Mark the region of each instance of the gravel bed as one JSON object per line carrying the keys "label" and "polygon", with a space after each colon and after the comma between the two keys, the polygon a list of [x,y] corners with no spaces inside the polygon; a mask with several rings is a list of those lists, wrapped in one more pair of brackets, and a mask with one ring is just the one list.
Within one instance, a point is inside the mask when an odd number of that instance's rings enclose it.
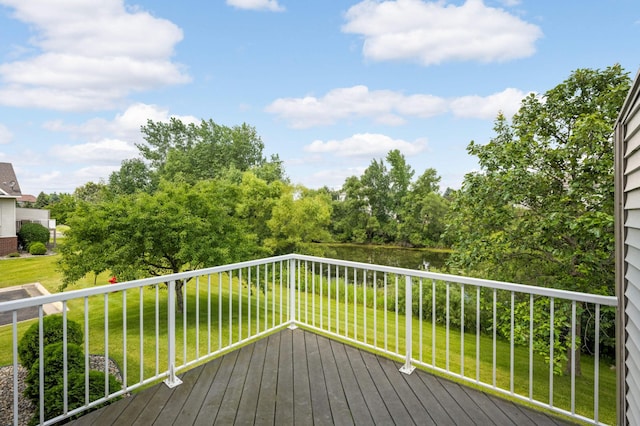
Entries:
{"label": "gravel bed", "polygon": [[[13,393],[13,365],[0,367],[0,425],[13,425],[13,406],[14,402]],[[34,404],[27,398],[22,395],[26,387],[25,380],[29,371],[19,365],[18,368],[18,387],[19,393],[18,404],[19,426],[26,426],[36,411]],[[101,355],[89,355],[89,364],[91,370],[104,371],[105,356]],[[122,376],[118,365],[111,359],[109,359],[109,372],[114,375],[119,382],[122,382]]]}

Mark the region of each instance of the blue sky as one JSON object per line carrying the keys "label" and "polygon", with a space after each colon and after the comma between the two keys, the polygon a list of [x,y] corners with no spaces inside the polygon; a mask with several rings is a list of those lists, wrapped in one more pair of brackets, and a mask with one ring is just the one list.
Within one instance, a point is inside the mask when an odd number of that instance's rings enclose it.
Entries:
{"label": "blue sky", "polygon": [[500,110],[510,117],[529,92],[542,93],[566,79],[577,68],[604,68],[619,62],[634,78],[640,65],[640,3],[636,0],[478,0],[458,1],[234,0],[163,2],[147,0],[0,0],[0,162],[12,162],[24,194],[71,192],[88,181],[107,179],[123,159],[138,156],[134,143],[141,141],[139,129],[148,120],[167,120],[173,116],[195,122],[205,118],[229,126],[245,122],[255,127],[263,139],[266,155],[278,152],[292,181],[310,187],[340,187],[347,176],[360,175],[374,158],[383,158],[390,149],[401,150],[418,175],[431,166],[442,176],[441,188],[458,188],[465,174],[477,168],[477,162],[465,152],[471,139],[484,144],[491,138],[494,118]]}

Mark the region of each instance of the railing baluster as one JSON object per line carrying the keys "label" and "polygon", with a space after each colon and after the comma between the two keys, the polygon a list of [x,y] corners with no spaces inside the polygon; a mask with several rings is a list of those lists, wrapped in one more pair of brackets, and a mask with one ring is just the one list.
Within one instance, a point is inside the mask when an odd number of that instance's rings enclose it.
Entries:
{"label": "railing baluster", "polygon": [[554,356],[555,340],[554,334],[555,324],[555,315],[554,298],[550,298],[550,346],[549,379],[549,406],[553,408],[553,397],[554,391],[553,387],[554,379],[554,368],[555,360]]}
{"label": "railing baluster", "polygon": [[331,293],[331,274],[330,272],[331,268],[329,264],[327,264],[327,285],[328,291],[327,302],[328,306],[327,311],[327,323],[328,321],[327,330],[331,332],[331,319],[332,315],[331,300],[332,302]]}
{"label": "railing baluster", "polygon": [[159,377],[159,316],[159,286],[157,283],[155,286],[155,377]]}
{"label": "railing baluster", "polygon": [[238,290],[239,295],[238,304],[238,328],[239,326],[238,342],[242,340],[242,327],[243,323],[242,308],[242,297],[243,299],[242,292],[242,286],[243,288],[242,281],[242,269],[239,269],[238,274],[238,286],[239,292]]}
{"label": "railing baluster", "polygon": [[187,289],[187,281],[188,280],[184,279],[181,291],[183,296],[183,305],[182,309],[183,325],[182,329],[183,341],[183,365],[186,365],[187,361],[187,315],[187,304],[188,300]]}
{"label": "railing baluster", "polygon": [[175,375],[176,364],[176,301],[176,280],[170,280],[168,287],[168,295],[167,312],[168,316],[167,333],[168,355],[168,376],[164,383],[170,388],[176,387],[183,382]]}
{"label": "railing baluster", "polygon": [[[199,309],[200,303],[200,295],[199,282],[200,276],[197,276],[195,286],[195,314],[196,312],[195,319],[196,328],[195,337],[195,359],[198,360],[200,359],[199,352],[199,326],[200,322],[199,317],[200,307]],[[186,329],[185,332],[186,335]]]}
{"label": "railing baluster", "polygon": [[367,272],[366,268],[363,272],[363,325],[364,343],[367,344],[367,339],[368,335],[367,330],[367,278]]}
{"label": "railing baluster", "polygon": [[[207,354],[211,354],[211,274],[208,274],[207,279]],[[221,300],[221,295],[219,295],[219,299]]]}
{"label": "railing baluster", "polygon": [[323,323],[324,325],[323,317],[324,319],[323,294],[323,274],[322,269],[323,263],[319,263],[319,280],[320,292],[319,296],[320,306],[320,328],[323,329]]}
{"label": "railing baluster", "polygon": [[218,273],[218,350],[222,350],[222,298],[223,300],[222,293],[222,273]]}
{"label": "railing baluster", "polygon": [[308,285],[308,263],[305,259],[304,265],[305,263],[305,272],[304,276],[305,288],[305,324],[309,324],[308,317],[308,296],[309,292]]}
{"label": "railing baluster", "polygon": [[513,396],[514,390],[514,338],[515,316],[515,292],[511,290],[511,300],[510,323],[510,392]]}
{"label": "railing baluster", "polygon": [[496,371],[497,353],[496,349],[497,341],[497,289],[493,288],[493,306],[492,304],[493,311],[493,327],[492,346],[493,344],[492,351],[492,382],[493,388],[496,388]]}
{"label": "railing baluster", "polygon": [[68,324],[67,317],[67,301],[63,301],[63,339],[62,337],[63,344],[63,412],[65,415],[68,411],[68,335],[67,328]]}
{"label": "railing baluster", "polygon": [[533,399],[533,343],[534,337],[533,333],[534,327],[534,299],[533,294],[530,294],[530,305],[529,328],[529,398],[531,402]]}
{"label": "railing baluster", "polygon": [[[38,320],[39,326],[39,397],[39,410],[40,424],[44,423],[44,333],[43,306],[39,304],[39,316]],[[14,371],[17,375],[17,364],[14,364]],[[17,362],[17,352],[14,355],[14,361]],[[17,392],[18,387],[14,385],[14,391]],[[14,350],[17,350],[17,342],[14,345]],[[18,410],[14,411],[17,417]]]}
{"label": "railing baluster", "polygon": [[354,275],[353,284],[352,283],[354,298],[353,297],[354,307],[353,326],[354,328],[354,340],[358,341],[357,322],[357,269],[353,268]]}
{"label": "railing baluster", "polygon": [[108,307],[109,293],[104,293],[104,324],[105,328],[104,335],[105,357],[105,367],[104,365],[105,381],[104,385],[105,395],[104,393],[105,399],[109,394],[108,368],[109,350],[109,312]]}
{"label": "railing baluster", "polygon": [[384,351],[388,351],[388,320],[387,311],[388,313],[387,305],[388,291],[387,287],[388,282],[387,278],[387,274],[385,271],[384,276],[384,294],[383,292],[384,298]]}
{"label": "railing baluster", "polygon": [[405,353],[405,364],[400,369],[401,372],[408,375],[412,373],[415,368],[411,363],[412,355],[412,281],[411,277],[407,275],[405,278]]}
{"label": "railing baluster", "polygon": [[594,419],[597,424],[599,420],[599,379],[600,371],[599,373],[600,354],[599,350],[600,340],[599,336],[600,332],[600,304],[595,304],[595,334],[594,351],[595,349],[594,358]]}
{"label": "railing baluster", "polygon": [[128,291],[126,289],[122,291],[122,300],[123,308],[122,306],[123,329],[123,387],[126,391],[127,387],[127,381],[128,365],[127,360],[128,356],[127,347],[127,299],[126,295]]}
{"label": "railing baluster", "polygon": [[[89,388],[89,372],[90,368],[89,361],[89,327],[88,314],[89,308],[88,301],[88,297],[84,297],[84,310],[83,314],[84,322],[84,345],[85,367],[84,376],[85,374],[85,405],[88,405],[90,401]],[[42,305],[39,305],[39,317],[42,316]],[[142,376],[140,380],[142,382]],[[142,290],[142,287],[139,289]]]}
{"label": "railing baluster", "polygon": [[[139,381],[143,383],[144,377],[144,313],[144,287],[141,286],[139,289],[139,350],[140,354],[139,357]],[[88,310],[88,303],[85,308],[85,312],[89,311]],[[84,352],[88,352],[88,343],[87,348]],[[87,336],[88,341],[88,334],[85,333]],[[88,327],[86,332],[88,333]],[[88,382],[88,375],[87,380]]]}
{"label": "railing baluster", "polygon": [[[399,297],[398,293],[399,289],[399,279],[397,273],[395,276],[395,352],[398,353],[399,351]],[[405,315],[407,314],[405,311]]]}
{"label": "railing baluster", "polygon": [[348,337],[349,324],[348,307],[349,300],[348,285],[348,271],[346,266],[344,269],[344,337]]}
{"label": "railing baluster", "polygon": [[377,309],[378,311],[377,304],[377,295],[378,291],[377,284],[377,271],[374,271],[373,280],[373,312],[374,316],[373,317],[374,324],[373,329],[374,347],[377,347]]}
{"label": "railing baluster", "polygon": [[316,319],[315,298],[315,262],[312,262],[312,324],[315,328],[316,324]]}
{"label": "railing baluster", "polygon": [[449,372],[450,370],[450,358],[449,354],[450,346],[450,283],[446,281],[446,328],[445,343],[446,371]]}
{"label": "railing baluster", "polygon": [[437,291],[436,285],[436,281],[434,278],[432,281],[432,340],[432,366],[435,367],[436,365],[436,289]]}
{"label": "railing baluster", "polygon": [[476,382],[479,383],[480,381],[480,320],[480,314],[481,304],[480,306],[481,291],[480,286],[476,286]]}
{"label": "railing baluster", "polygon": [[575,398],[576,364],[576,302],[572,300],[571,311],[571,356],[571,414],[574,415],[575,413]]}
{"label": "railing baluster", "polygon": [[423,361],[423,282],[421,277],[419,280],[419,358],[422,363]]}
{"label": "railing baluster", "polygon": [[460,347],[461,345],[460,354],[460,373],[463,378],[464,376],[464,364],[465,358],[464,360],[465,355],[464,346],[464,335],[465,329],[464,325],[465,317],[464,311],[465,301],[465,293],[464,288],[465,288],[464,284],[460,284],[461,297],[460,303],[461,307],[460,330]]}
{"label": "railing baluster", "polygon": [[[19,426],[19,408],[18,375],[18,337],[17,325],[18,321],[17,316],[17,310],[13,310],[12,315],[12,334],[13,356],[13,410],[14,426]],[[43,413],[42,402],[44,397],[43,386],[43,378],[41,373],[40,380],[40,389],[41,411],[40,416],[42,420]],[[42,369],[42,348],[40,350],[40,365]],[[42,347],[42,333],[40,334],[40,342]]]}
{"label": "railing baluster", "polygon": [[252,309],[252,304],[251,297],[253,292],[251,280],[252,279],[251,274],[252,268],[248,266],[247,279],[247,300],[248,308],[247,318],[248,316],[247,325],[247,337],[251,337],[251,329]]}
{"label": "railing baluster", "polygon": [[339,268],[336,264],[335,288],[336,298],[336,316],[335,320],[336,326],[336,333],[339,334],[340,326],[339,304],[339,294],[340,290],[339,279]]}

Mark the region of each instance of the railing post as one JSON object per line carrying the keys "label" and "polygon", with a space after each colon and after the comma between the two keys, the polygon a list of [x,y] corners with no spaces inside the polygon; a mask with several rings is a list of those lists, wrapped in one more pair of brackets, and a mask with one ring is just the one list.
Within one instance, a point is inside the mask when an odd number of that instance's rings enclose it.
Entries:
{"label": "railing post", "polygon": [[181,384],[182,382],[175,374],[176,350],[176,332],[175,328],[176,324],[175,317],[176,304],[175,297],[175,289],[176,287],[175,280],[171,280],[168,285],[168,365],[168,372],[169,374],[167,378],[164,382],[169,388],[173,388]]}
{"label": "railing post", "polygon": [[289,320],[289,324],[288,328],[292,330],[298,328],[296,321],[296,296],[296,259],[291,258],[293,259],[289,259],[289,272],[288,285],[289,293],[288,300]]}
{"label": "railing post", "polygon": [[412,347],[412,278],[409,276],[405,276],[405,350],[406,354],[405,363],[399,370],[405,374],[411,374],[415,368],[411,363]]}

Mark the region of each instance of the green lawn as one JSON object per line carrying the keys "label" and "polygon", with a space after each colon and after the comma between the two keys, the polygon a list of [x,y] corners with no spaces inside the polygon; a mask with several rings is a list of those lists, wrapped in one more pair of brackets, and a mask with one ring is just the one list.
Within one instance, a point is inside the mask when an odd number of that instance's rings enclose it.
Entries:
{"label": "green lawn", "polygon": [[[186,302],[186,319],[180,314],[176,316],[176,352],[178,365],[222,348],[270,327],[287,321],[287,292],[284,288],[280,300],[280,285],[269,280],[267,293],[239,284],[237,274],[233,277],[230,290],[229,277],[224,275],[211,275],[211,300],[208,304],[208,276],[198,280],[199,292],[196,298],[196,280],[189,281]],[[125,297],[123,292],[112,294],[106,299],[102,296],[88,297],[89,352],[98,354],[107,352],[126,371],[128,384],[152,377],[167,368],[167,288],[161,285],[152,288],[128,290]],[[315,293],[302,292],[295,304],[300,310],[300,319],[326,331],[362,341],[382,349],[386,348],[404,354],[405,346],[404,332],[405,316],[384,309],[383,291],[368,289],[366,307],[362,286],[354,290],[340,279],[329,285],[324,282],[321,296],[319,279],[314,286]],[[0,287],[4,287],[38,281],[54,293],[58,288],[61,278],[55,267],[56,255],[0,261],[3,277]],[[435,366],[446,370],[446,328],[435,326],[435,352],[432,353],[432,323],[413,318],[412,355],[430,365],[435,354]],[[465,375],[475,379],[476,363],[476,334],[465,333],[463,354],[461,350],[461,334],[456,328],[449,331],[449,370],[460,374],[463,359]],[[600,364],[600,421],[615,424],[615,372],[604,362]],[[593,357],[582,356],[583,375],[576,380],[576,412],[590,417],[593,412]],[[515,346],[514,391],[527,396],[529,387],[529,352],[527,347]],[[542,356],[534,354],[533,397],[544,402],[548,401],[549,377],[548,366]],[[499,387],[509,389],[510,349],[508,342],[497,340],[496,381]],[[490,336],[482,335],[480,341],[480,380],[492,383],[493,342]],[[569,409],[570,378],[565,376],[554,376],[554,405]],[[84,300],[75,300],[68,303],[69,318],[84,324]],[[0,327],[0,345],[11,346],[11,326]],[[12,363],[10,351],[0,351],[0,366]],[[95,280],[92,275],[69,289],[92,286]],[[20,336],[33,321],[26,321],[17,327]],[[103,274],[96,279],[99,284],[106,283],[109,275]],[[105,315],[108,315],[108,341],[105,342]],[[391,302],[388,307],[393,307],[393,292],[390,288]],[[156,328],[156,297],[159,315]],[[126,325],[122,307],[126,303]],[[353,300],[359,308],[354,312]],[[156,333],[160,343],[156,349]],[[283,312],[278,308],[283,301]],[[271,310],[275,300],[275,312]],[[396,323],[399,331],[396,336]]]}

